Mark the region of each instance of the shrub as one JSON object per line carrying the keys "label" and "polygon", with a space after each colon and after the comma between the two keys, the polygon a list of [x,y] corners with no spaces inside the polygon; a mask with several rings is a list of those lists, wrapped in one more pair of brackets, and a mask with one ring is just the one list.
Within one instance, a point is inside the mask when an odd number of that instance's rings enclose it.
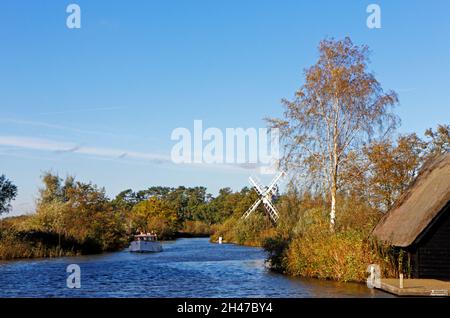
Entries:
{"label": "shrub", "polygon": [[281,272],[285,272],[284,259],[284,254],[289,245],[289,241],[285,238],[279,236],[274,238],[268,238],[263,242],[263,247],[268,253],[267,262],[270,268],[275,271]]}
{"label": "shrub", "polygon": [[184,234],[188,234],[194,236],[208,236],[210,235],[212,231],[211,226],[201,221],[194,221],[188,220],[186,221],[185,221],[182,228],[180,232]]}
{"label": "shrub", "polygon": [[262,246],[266,239],[275,235],[276,231],[268,217],[257,212],[252,214],[246,219],[241,219],[240,216],[235,216],[227,220],[221,225],[214,227],[214,232],[211,238],[212,241],[217,241],[219,236],[223,237],[223,241],[227,242],[251,246]]}
{"label": "shrub", "polygon": [[8,260],[9,259],[24,258],[47,257],[51,257],[70,256],[98,252],[99,250],[98,246],[91,246],[88,244],[80,244],[74,240],[62,237],[54,233],[38,232],[18,232],[13,228],[2,231],[0,235],[0,259]]}

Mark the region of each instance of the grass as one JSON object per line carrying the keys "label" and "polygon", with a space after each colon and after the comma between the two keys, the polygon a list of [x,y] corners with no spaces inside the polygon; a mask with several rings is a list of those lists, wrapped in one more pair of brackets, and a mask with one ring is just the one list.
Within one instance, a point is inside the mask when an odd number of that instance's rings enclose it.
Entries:
{"label": "grass", "polygon": [[81,250],[72,249],[65,247],[65,245],[52,244],[38,239],[28,238],[23,235],[24,234],[13,230],[3,231],[0,235],[0,260],[9,260],[23,258],[36,258],[70,256],[81,254]]}

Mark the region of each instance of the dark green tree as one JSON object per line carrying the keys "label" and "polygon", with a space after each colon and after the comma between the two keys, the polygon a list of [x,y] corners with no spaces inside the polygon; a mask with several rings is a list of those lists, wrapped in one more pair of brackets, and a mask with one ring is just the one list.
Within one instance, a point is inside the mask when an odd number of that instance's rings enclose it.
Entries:
{"label": "dark green tree", "polygon": [[4,176],[6,175],[1,175],[0,178],[0,215],[4,213],[8,213],[10,211],[11,207],[11,206],[10,202],[16,197],[17,193],[17,187],[9,180]]}

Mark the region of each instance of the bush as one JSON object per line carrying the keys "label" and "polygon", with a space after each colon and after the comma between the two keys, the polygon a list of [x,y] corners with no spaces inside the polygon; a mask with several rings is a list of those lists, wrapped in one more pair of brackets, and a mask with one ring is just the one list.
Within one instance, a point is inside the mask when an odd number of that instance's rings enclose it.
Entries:
{"label": "bush", "polygon": [[279,236],[274,238],[268,238],[263,242],[263,247],[268,253],[267,263],[272,270],[279,272],[285,272],[284,259],[284,254],[286,250],[289,246],[289,241],[285,238]]}
{"label": "bush", "polygon": [[36,213],[32,215],[6,219],[1,221],[0,258],[5,259],[35,257],[47,257],[95,253],[105,251],[116,250],[125,246],[128,242],[125,226],[125,216],[122,211],[114,209],[110,201],[106,196],[105,191],[90,183],[75,182],[71,177],[66,178],[65,182],[57,176],[48,173],[43,176],[44,187],[40,191],[40,196],[38,200]]}
{"label": "bush", "polygon": [[337,280],[342,281],[363,281],[367,277],[366,270],[368,265],[374,263],[380,264],[380,259],[376,257],[358,232],[350,231],[335,233],[331,233],[324,229],[323,233],[319,234],[315,231],[309,233],[305,233],[292,241],[286,252],[285,265],[287,273],[297,276],[302,276]]}
{"label": "bush", "polygon": [[212,231],[212,230],[211,226],[201,221],[194,221],[188,220],[186,221],[185,221],[181,230],[180,231],[181,234],[193,236],[207,236],[211,235]]}
{"label": "bush", "polygon": [[275,235],[276,231],[268,217],[257,212],[252,214],[246,219],[242,219],[239,217],[235,216],[229,219],[222,224],[214,228],[214,232],[211,238],[211,241],[217,241],[219,236],[223,237],[224,242],[227,242],[251,246],[262,246],[266,239]]}
{"label": "bush", "polygon": [[221,224],[214,225],[212,226],[212,230],[211,241],[214,242],[218,241],[218,237],[222,237],[224,243],[236,243],[235,234],[235,228],[238,221],[239,220],[233,217],[230,217],[225,221]]}
{"label": "bush", "polygon": [[98,245],[92,244],[80,244],[74,240],[66,238],[54,233],[38,232],[19,232],[12,228],[4,230],[0,233],[0,259],[6,260],[20,258],[52,257],[69,256],[92,253],[96,253],[100,250]]}

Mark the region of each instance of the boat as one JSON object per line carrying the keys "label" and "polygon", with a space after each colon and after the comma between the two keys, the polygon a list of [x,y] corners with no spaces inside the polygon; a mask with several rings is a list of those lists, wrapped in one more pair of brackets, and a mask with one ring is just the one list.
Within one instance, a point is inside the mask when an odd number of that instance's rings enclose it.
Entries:
{"label": "boat", "polygon": [[148,233],[147,234],[143,234],[135,235],[134,238],[129,247],[129,251],[132,252],[144,253],[149,252],[162,252],[162,246],[161,242],[158,241],[156,234],[152,234]]}

